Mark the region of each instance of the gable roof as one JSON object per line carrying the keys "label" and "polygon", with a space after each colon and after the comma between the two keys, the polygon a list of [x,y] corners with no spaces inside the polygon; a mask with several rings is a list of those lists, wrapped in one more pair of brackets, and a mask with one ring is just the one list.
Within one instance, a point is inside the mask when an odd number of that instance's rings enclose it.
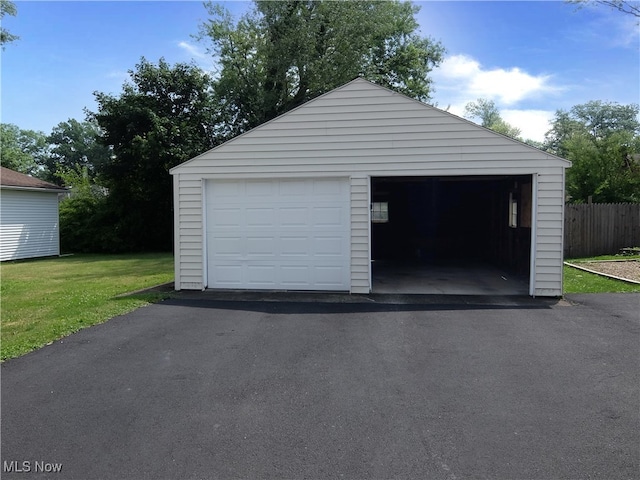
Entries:
{"label": "gable roof", "polygon": [[[514,161],[544,160],[549,165],[570,167],[569,161],[445,111],[419,101],[361,78],[357,78],[307,102],[171,169],[171,175],[183,169],[191,171],[199,166],[207,167],[224,166],[226,175],[233,164],[245,167],[244,159],[251,159],[254,164],[273,166],[272,160],[281,152],[287,154],[287,144],[295,143],[300,146],[298,152],[304,160],[311,162],[324,159],[323,149],[335,149],[337,135],[344,141],[349,136],[350,147],[356,155],[355,149],[374,151],[377,156],[386,156],[386,161],[394,161],[410,150],[415,159],[416,151],[423,150],[425,161],[432,161],[438,154],[433,147],[448,148],[449,157],[441,156],[443,162],[453,157],[451,148],[460,148],[459,159],[467,161],[477,161],[491,154],[491,148],[501,152],[513,152]],[[409,128],[412,140],[405,140],[403,125]],[[469,138],[477,138],[476,142],[469,143]],[[418,144],[416,138],[423,139]]]}
{"label": "gable roof", "polygon": [[4,167],[0,167],[0,186],[4,188],[9,188],[14,187],[17,189],[27,189],[53,191],[59,191],[61,192],[66,191],[66,188],[26,175]]}

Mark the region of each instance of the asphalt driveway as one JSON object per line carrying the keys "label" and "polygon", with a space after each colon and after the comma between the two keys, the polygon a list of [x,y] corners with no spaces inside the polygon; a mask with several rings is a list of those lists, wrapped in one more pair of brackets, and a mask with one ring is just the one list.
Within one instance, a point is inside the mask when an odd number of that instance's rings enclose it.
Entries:
{"label": "asphalt driveway", "polygon": [[569,302],[532,301],[476,302],[467,300],[414,303],[377,298],[362,299],[360,303],[318,302],[226,301],[186,295],[117,318],[2,365],[2,478],[153,479],[324,478],[519,479],[640,479],[640,294],[569,296]]}

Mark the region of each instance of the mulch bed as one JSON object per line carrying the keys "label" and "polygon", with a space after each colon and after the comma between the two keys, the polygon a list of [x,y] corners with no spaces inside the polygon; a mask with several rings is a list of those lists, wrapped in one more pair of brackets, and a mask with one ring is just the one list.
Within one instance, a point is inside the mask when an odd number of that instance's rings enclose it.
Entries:
{"label": "mulch bed", "polygon": [[571,264],[573,265],[604,274],[635,282],[640,282],[640,261],[634,259],[632,260],[608,261],[600,261],[578,262]]}

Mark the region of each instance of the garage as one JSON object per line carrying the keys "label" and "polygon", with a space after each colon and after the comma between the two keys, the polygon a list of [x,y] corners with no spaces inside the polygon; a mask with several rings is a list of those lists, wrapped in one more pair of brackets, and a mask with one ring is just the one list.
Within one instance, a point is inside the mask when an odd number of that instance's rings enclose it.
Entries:
{"label": "garage", "polygon": [[[361,294],[380,293],[385,280],[392,293],[433,293],[432,287],[447,293],[464,293],[467,285],[477,294],[524,294],[534,296],[562,296],[564,177],[570,162],[363,79],[357,78],[172,169],[174,194],[175,289],[184,290],[220,289],[338,291]],[[405,289],[405,281],[413,276],[420,280]]]}
{"label": "garage", "polygon": [[349,291],[349,179],[269,179],[265,180],[242,180],[208,181],[206,187],[206,202],[207,274],[211,288],[291,290],[336,290]]}
{"label": "garage", "polygon": [[0,188],[1,192],[0,213],[0,261],[53,256],[60,255],[59,224],[59,197],[65,194],[67,190],[61,187],[4,167],[0,167]]}

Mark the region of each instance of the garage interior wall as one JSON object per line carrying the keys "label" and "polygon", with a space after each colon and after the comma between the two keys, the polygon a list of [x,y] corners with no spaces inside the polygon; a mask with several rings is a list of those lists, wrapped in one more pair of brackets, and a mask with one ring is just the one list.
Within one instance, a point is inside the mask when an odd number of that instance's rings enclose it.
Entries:
{"label": "garage interior wall", "polygon": [[372,207],[385,208],[386,218],[372,221],[372,260],[399,261],[438,264],[473,261],[491,263],[527,279],[530,271],[532,186],[531,176],[505,176],[499,177],[396,177],[372,178]]}

